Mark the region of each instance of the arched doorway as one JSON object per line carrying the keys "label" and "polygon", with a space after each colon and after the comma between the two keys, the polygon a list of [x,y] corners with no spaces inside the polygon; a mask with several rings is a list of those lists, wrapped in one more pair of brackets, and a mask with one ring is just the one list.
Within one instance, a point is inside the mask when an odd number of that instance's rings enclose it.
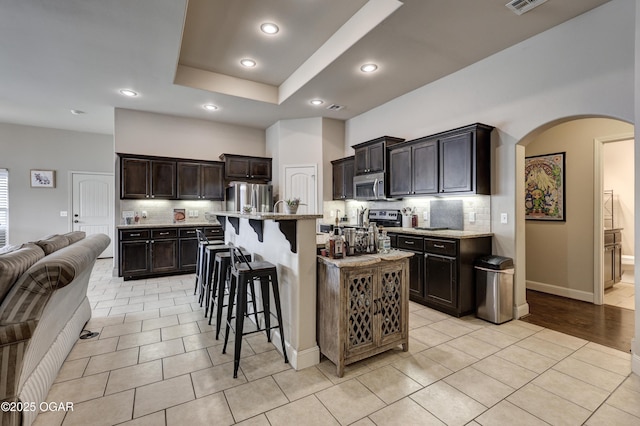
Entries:
{"label": "arched doorway", "polygon": [[[519,258],[520,266],[525,265],[525,280],[527,289],[601,305],[603,290],[603,249],[604,245],[602,199],[602,147],[604,143],[623,138],[633,137],[633,125],[619,120],[606,117],[568,117],[542,126],[519,141],[516,151],[520,171],[516,177],[517,228],[521,231]],[[564,221],[524,220],[524,199],[525,187],[524,166],[525,158],[552,153],[564,153],[565,161],[564,198],[565,202]]]}

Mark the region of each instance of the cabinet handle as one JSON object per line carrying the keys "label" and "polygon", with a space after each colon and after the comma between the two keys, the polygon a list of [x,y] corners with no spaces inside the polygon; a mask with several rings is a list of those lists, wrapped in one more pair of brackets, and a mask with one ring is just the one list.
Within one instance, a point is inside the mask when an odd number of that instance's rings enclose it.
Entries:
{"label": "cabinet handle", "polygon": [[149,198],[149,195],[144,196],[147,198]]}
{"label": "cabinet handle", "polygon": [[160,232],[159,235],[169,235],[169,232]]}
{"label": "cabinet handle", "polygon": [[444,249],[445,247],[444,245],[434,244],[432,245],[436,248],[439,248]]}
{"label": "cabinet handle", "polygon": [[416,242],[410,241],[406,241],[405,239],[404,243],[408,245],[414,245],[415,243]]}
{"label": "cabinet handle", "polygon": [[151,195],[151,198],[155,198],[155,195]]}
{"label": "cabinet handle", "polygon": [[148,240],[146,240],[145,243],[148,244],[151,242]]}
{"label": "cabinet handle", "polygon": [[197,232],[195,231],[186,231],[187,234],[194,234]]}
{"label": "cabinet handle", "polygon": [[138,237],[142,235],[139,233],[132,234],[134,233],[128,235],[132,237]]}

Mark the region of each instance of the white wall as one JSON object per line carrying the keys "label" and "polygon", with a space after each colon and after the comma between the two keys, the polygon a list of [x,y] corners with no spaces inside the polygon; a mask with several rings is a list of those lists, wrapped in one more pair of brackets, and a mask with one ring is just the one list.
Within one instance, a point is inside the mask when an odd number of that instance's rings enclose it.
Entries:
{"label": "white wall", "polygon": [[[518,315],[526,313],[524,263],[524,220],[517,206],[516,187],[524,159],[524,149],[516,151],[516,144],[531,133],[565,117],[590,115],[615,117],[630,122],[634,122],[634,46],[635,22],[634,3],[627,0],[614,0],[604,5],[433,83],[418,89],[348,121],[346,127],[345,155],[352,152],[351,145],[383,135],[393,135],[409,139],[477,122],[495,126],[492,143],[494,147],[491,206],[495,253],[516,258],[516,303],[519,307]],[[500,213],[508,213],[509,224],[500,224]]]}
{"label": "white wall", "polygon": [[[9,172],[9,244],[15,244],[35,240],[53,233],[64,233],[70,231],[70,193],[69,171],[112,173],[113,169],[113,136],[107,135],[0,123],[0,168],[7,168]],[[55,188],[30,188],[30,169],[55,170]],[[68,211],[69,217],[60,217],[60,211]]]}
{"label": "white wall", "polygon": [[603,184],[605,190],[613,190],[614,198],[614,227],[622,228],[622,254],[625,256],[634,256],[633,240],[635,231],[634,220],[634,200],[635,186],[633,182],[634,170],[634,140],[628,140],[616,142],[605,143],[603,147]]}
{"label": "white wall", "polygon": [[116,108],[114,130],[115,152],[124,153],[219,161],[219,154],[230,153],[244,155],[265,156],[265,130],[203,120],[180,117]]}
{"label": "white wall", "polygon": [[[341,158],[343,158],[345,134],[345,122],[340,120],[330,119],[325,118],[322,122],[322,136],[323,158],[322,167],[323,165],[323,191],[319,193],[322,200],[332,201],[333,193],[333,170],[331,161]],[[318,212],[323,211],[322,207],[319,207]]]}
{"label": "white wall", "polygon": [[282,190],[281,185],[284,178],[284,165],[317,165],[317,211],[322,211],[323,200],[331,200],[332,194],[332,170],[330,161],[342,157],[344,142],[344,122],[337,120],[320,118],[281,120],[267,129],[266,134],[267,155],[274,157],[274,178],[272,182],[274,186],[274,192],[282,197]]}

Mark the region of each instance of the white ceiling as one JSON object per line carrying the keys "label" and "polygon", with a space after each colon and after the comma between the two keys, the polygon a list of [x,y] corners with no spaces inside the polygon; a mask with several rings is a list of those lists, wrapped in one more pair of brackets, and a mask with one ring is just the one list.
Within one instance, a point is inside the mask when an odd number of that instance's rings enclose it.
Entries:
{"label": "white ceiling", "polygon": [[[280,119],[324,116],[330,118],[349,119],[607,2],[609,0],[551,0],[519,17],[506,8],[504,0],[189,0],[0,0],[0,122],[113,134],[114,107],[124,108],[266,128]],[[257,27],[264,21],[276,22],[282,30],[275,36],[263,36]],[[380,69],[366,76],[357,70],[364,62],[376,62]],[[256,58],[259,66],[249,70],[239,67],[239,58]],[[123,98],[117,90],[128,87],[141,93],[137,98]],[[217,112],[207,112],[201,107],[208,102],[220,106]],[[308,104],[312,97],[326,100],[319,108]],[[345,106],[340,112],[325,109],[331,103]],[[71,108],[87,112],[81,115],[71,115]]]}

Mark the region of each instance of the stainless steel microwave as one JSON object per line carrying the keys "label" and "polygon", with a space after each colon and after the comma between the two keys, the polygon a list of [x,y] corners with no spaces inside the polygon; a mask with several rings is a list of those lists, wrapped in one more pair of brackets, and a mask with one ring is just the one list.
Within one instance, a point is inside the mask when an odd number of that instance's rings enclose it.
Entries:
{"label": "stainless steel microwave", "polygon": [[385,180],[386,178],[384,173],[373,173],[371,174],[354,176],[354,198],[357,200],[368,201],[379,200],[383,200],[387,198]]}

